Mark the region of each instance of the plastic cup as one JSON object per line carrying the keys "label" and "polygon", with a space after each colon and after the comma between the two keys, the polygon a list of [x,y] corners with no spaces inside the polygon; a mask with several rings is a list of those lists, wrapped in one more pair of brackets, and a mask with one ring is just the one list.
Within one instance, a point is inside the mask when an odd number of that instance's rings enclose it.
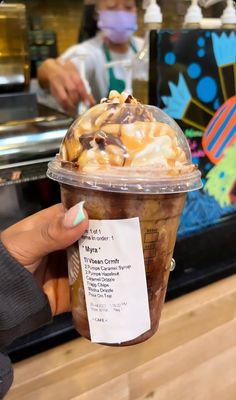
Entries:
{"label": "plastic cup", "polygon": [[201,188],[200,171],[191,163],[191,155],[187,141],[177,124],[164,113],[156,107],[126,104],[110,104],[104,103],[93,108],[75,122],[69,130],[61,146],[60,153],[49,165],[48,176],[60,183],[62,201],[67,209],[83,200],[90,219],[89,228],[80,241],[68,249],[68,267],[71,290],[72,313],[75,327],[82,336],[95,342],[111,345],[131,345],[140,343],[152,336],[158,328],[161,312],[165,298],[180,215],[183,208],[187,192]]}

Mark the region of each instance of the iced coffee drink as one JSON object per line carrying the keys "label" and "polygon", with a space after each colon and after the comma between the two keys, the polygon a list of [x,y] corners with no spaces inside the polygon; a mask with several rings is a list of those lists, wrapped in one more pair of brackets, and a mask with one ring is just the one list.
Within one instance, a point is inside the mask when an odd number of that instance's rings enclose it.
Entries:
{"label": "iced coffee drink", "polygon": [[89,217],[89,226],[80,241],[68,249],[69,278],[71,289],[72,312],[75,326],[80,334],[94,342],[112,345],[130,345],[139,343],[151,337],[157,330],[166,292],[180,214],[183,208],[187,192],[201,188],[200,172],[191,162],[191,155],[186,139],[177,124],[160,110],[155,107],[142,105],[131,96],[113,91],[108,98],[82,115],[70,128],[61,146],[60,153],[49,165],[48,176],[60,182],[62,201],[67,209],[84,200]]}

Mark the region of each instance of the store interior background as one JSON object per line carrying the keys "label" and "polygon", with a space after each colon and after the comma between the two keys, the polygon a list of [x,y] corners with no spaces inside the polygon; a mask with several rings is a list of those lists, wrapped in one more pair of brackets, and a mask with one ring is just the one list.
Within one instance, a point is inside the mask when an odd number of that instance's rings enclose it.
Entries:
{"label": "store interior background", "polygon": [[[47,58],[46,47],[40,41],[42,37],[41,33],[47,31],[55,33],[57,54],[60,54],[72,45],[78,42],[80,35],[84,28],[86,30],[84,13],[86,8],[94,4],[94,0],[89,0],[85,1],[79,0],[47,0],[43,1],[39,0],[20,0],[26,5],[29,27],[31,30],[35,30],[36,34],[34,38],[35,42],[31,44],[30,51],[36,51],[36,63],[43,59],[37,60],[37,56]],[[215,234],[206,231],[205,235],[212,238],[211,243],[208,243],[207,250],[203,247],[204,241],[201,232],[194,237],[195,242],[199,245],[191,246],[192,235],[184,240],[179,241],[177,250],[175,255],[178,266],[182,266],[173,273],[173,277],[180,275],[173,286],[172,294],[169,293],[170,298],[181,294],[186,290],[185,286],[190,290],[195,288],[196,282],[195,275],[193,279],[191,274],[205,268],[206,273],[201,271],[199,282],[208,283],[212,277],[213,271],[215,277],[217,268],[215,263],[220,261],[224,264],[223,255],[218,253],[216,244],[222,236],[225,238],[225,248],[230,250],[231,242],[230,238],[233,234],[234,230],[234,224],[229,222],[231,225],[227,227],[227,234],[226,236],[224,224],[221,224]],[[20,188],[27,200],[25,200],[25,211],[22,206],[22,201],[20,207],[22,212],[17,214],[16,219],[24,217],[24,213],[29,213],[29,207],[31,213],[38,210],[38,199],[44,208],[48,206],[53,202],[57,202],[59,197],[58,186],[50,184],[45,180],[37,180],[29,185],[22,185]],[[161,8],[163,16],[163,27],[173,29],[182,27],[185,14],[191,3],[191,0],[168,0],[170,1],[159,0],[158,3]],[[221,16],[226,4],[224,0],[208,8],[202,8],[203,15],[207,18],[216,18]],[[144,11],[142,7],[142,0],[138,0],[138,36],[144,36],[144,30],[143,19]],[[219,269],[217,277],[222,277],[222,273],[230,273],[232,269],[231,264],[227,263],[229,270],[225,267]],[[180,284],[181,275],[186,269],[187,273],[183,275],[188,278],[185,285]],[[36,64],[34,70],[31,65],[31,77],[36,78]],[[7,197],[10,190],[15,191],[13,186],[6,189]],[[37,194],[36,199],[32,199],[32,192]],[[15,3],[15,0],[11,0],[6,3]],[[19,192],[19,185],[15,187]],[[199,255],[201,255],[201,263],[199,260]],[[191,247],[191,252],[186,251]],[[51,58],[56,55],[50,54]],[[232,254],[229,250],[227,254]],[[12,210],[9,214],[12,216]],[[209,266],[210,261],[211,269]]]}
{"label": "store interior background", "polygon": [[[93,1],[71,0],[49,0],[45,1],[35,0],[21,0],[21,3],[26,4],[28,16],[31,22],[36,18],[41,17],[42,21],[42,29],[56,32],[58,52],[60,54],[70,46],[74,44],[78,41],[79,34],[83,12],[83,7],[93,3]],[[181,26],[187,9],[191,2],[188,0],[178,1],[180,0],[159,0],[158,3],[160,5],[164,18],[163,23],[163,27],[177,28]],[[207,9],[203,9],[204,17],[220,17],[225,6],[225,2],[221,2]],[[139,28],[137,34],[142,37],[144,33],[143,26],[143,16],[142,1],[138,0],[138,14],[139,18],[138,23]],[[15,3],[15,0],[11,1],[7,1],[7,3]]]}

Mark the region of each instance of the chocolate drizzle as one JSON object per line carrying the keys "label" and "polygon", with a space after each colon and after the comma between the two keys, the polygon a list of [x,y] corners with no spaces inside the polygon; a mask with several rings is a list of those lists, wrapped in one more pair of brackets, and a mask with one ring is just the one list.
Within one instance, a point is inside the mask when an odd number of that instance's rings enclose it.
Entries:
{"label": "chocolate drizzle", "polygon": [[94,147],[94,145],[98,147],[100,151],[104,151],[106,150],[106,146],[111,145],[117,146],[117,147],[121,148],[124,152],[125,154],[126,150],[121,141],[119,138],[114,136],[110,134],[108,134],[102,131],[95,131],[97,132],[82,135],[79,139],[81,144],[82,145],[84,150],[88,150]]}
{"label": "chocolate drizzle", "polygon": [[[186,158],[183,150],[178,147],[173,129],[164,122],[157,122],[156,117],[155,110],[140,103],[131,95],[111,91],[108,99],[103,99],[101,104],[92,108],[79,118],[67,133],[60,150],[60,155],[63,162],[70,161],[74,168],[93,170],[100,169],[110,166],[120,166],[135,167],[146,165],[161,165],[165,167],[172,167],[179,163],[182,165]],[[64,163],[63,166],[67,168],[69,166]]]}

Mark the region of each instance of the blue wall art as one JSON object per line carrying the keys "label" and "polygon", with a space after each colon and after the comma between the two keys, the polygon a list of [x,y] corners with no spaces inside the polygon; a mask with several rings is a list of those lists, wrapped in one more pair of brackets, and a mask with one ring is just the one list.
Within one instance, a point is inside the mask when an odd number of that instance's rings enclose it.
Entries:
{"label": "blue wall art", "polygon": [[179,231],[179,236],[185,236],[220,222],[222,218],[236,216],[236,33],[230,30],[182,30],[162,30],[156,33],[157,45],[150,49],[151,59],[157,58],[157,78],[155,104],[161,108],[178,122],[187,137],[191,149],[193,162],[200,166],[204,186],[203,190],[195,192],[189,194],[181,220]]}

